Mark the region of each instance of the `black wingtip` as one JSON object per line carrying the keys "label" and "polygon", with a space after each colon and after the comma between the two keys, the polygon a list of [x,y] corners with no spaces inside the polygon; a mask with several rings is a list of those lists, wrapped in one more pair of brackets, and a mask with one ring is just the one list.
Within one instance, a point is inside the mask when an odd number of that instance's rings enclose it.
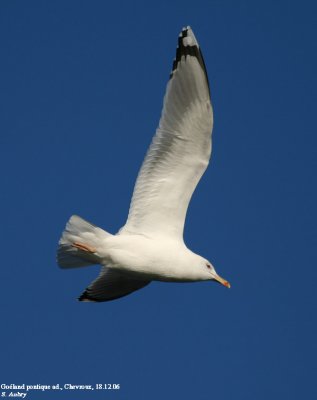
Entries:
{"label": "black wingtip", "polygon": [[85,302],[99,302],[99,300],[94,298],[89,294],[88,290],[86,290],[78,297],[78,301]]}
{"label": "black wingtip", "polygon": [[[207,82],[209,89],[209,83],[206,69],[205,64],[202,53],[193,32],[189,36],[189,31],[192,31],[189,25],[183,28],[178,38],[178,46],[176,50],[176,56],[173,62],[172,70],[170,74],[170,79],[173,77],[174,73],[177,69],[182,57],[185,56],[185,60],[187,56],[196,57],[199,63],[205,74]],[[187,40],[185,39],[190,36],[192,40]]]}

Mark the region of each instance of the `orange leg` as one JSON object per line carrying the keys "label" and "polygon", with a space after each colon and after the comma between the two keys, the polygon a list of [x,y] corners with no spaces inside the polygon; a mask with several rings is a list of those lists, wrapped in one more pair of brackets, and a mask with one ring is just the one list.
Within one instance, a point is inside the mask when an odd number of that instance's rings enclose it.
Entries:
{"label": "orange leg", "polygon": [[80,250],[90,253],[94,253],[96,252],[96,248],[90,246],[82,243],[76,242],[75,242],[71,245],[74,247]]}

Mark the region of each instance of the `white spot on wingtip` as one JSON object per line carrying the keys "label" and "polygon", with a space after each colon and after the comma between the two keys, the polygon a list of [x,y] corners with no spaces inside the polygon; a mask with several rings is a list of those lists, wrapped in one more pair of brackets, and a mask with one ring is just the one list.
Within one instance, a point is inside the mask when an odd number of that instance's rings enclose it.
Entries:
{"label": "white spot on wingtip", "polygon": [[185,37],[183,38],[183,42],[184,46],[191,46],[195,44],[195,43],[192,37],[190,36]]}
{"label": "white spot on wingtip", "polygon": [[78,299],[78,301],[83,302],[89,302],[94,303],[97,301],[88,298],[84,298],[82,299]]}

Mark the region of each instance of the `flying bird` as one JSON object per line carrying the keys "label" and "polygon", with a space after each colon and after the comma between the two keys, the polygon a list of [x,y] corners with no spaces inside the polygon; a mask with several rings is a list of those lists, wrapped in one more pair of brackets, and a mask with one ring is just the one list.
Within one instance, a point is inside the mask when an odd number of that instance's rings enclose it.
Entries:
{"label": "flying bird", "polygon": [[190,27],[185,27],[179,35],[176,55],[166,90],[160,121],[137,178],[126,223],[117,234],[113,235],[76,215],[70,218],[59,242],[57,254],[57,262],[62,269],[74,268],[97,264],[101,265],[100,274],[79,297],[79,301],[100,302],[118,299],[144,287],[152,281],[181,282],[208,281],[216,281],[229,288],[230,283],[218,275],[210,261],[188,249],[183,241],[183,231],[187,209],[192,195],[209,162],[211,151],[211,135],[213,124],[213,116],[207,72],[199,45]]}

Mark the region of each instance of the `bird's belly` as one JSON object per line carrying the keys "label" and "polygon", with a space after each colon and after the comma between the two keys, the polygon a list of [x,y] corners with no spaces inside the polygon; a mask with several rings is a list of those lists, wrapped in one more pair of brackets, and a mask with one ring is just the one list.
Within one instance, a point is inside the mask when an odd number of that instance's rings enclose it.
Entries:
{"label": "bird's belly", "polygon": [[128,258],[126,255],[112,256],[112,267],[120,271],[126,275],[136,279],[161,281],[168,282],[187,282],[196,281],[197,279],[187,272],[177,262],[173,262],[172,257],[169,261],[164,257],[157,257],[153,256],[146,259],[138,257],[138,255],[130,253]]}
{"label": "bird's belly", "polygon": [[121,265],[117,265],[113,267],[115,268],[123,273],[128,276],[134,279],[145,280],[157,281],[168,282],[192,282],[198,280],[190,276],[187,276],[182,272],[177,271],[170,268],[168,270],[163,266],[159,266],[155,268],[151,267],[126,267]]}
{"label": "bird's belly", "polygon": [[109,249],[108,255],[113,267],[125,274],[137,279],[178,282],[188,282],[197,280],[192,275],[190,270],[186,271],[182,262],[186,254],[184,254],[185,251],[181,244],[168,241],[164,242],[163,240],[155,241],[149,240],[142,237],[121,237],[116,236],[116,245]]}

